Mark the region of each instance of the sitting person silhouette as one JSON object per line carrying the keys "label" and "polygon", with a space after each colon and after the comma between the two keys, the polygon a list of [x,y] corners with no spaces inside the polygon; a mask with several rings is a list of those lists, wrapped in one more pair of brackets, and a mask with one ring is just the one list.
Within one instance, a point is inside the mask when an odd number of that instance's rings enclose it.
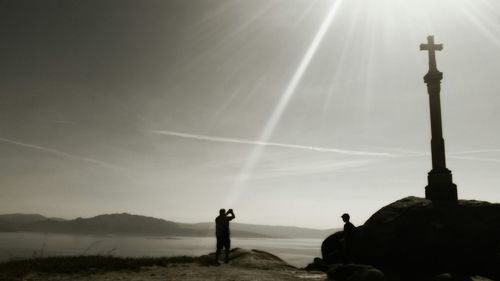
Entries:
{"label": "sitting person silhouette", "polygon": [[344,255],[347,262],[352,262],[352,254],[357,234],[357,230],[355,226],[349,221],[350,219],[350,215],[346,213],[344,213],[341,217],[345,224],[344,223],[343,233],[344,239],[343,237],[344,245]]}
{"label": "sitting person silhouette", "polygon": [[223,247],[225,251],[225,263],[228,263],[229,259],[230,243],[230,237],[229,222],[235,218],[234,212],[230,208],[226,213],[225,209],[219,209],[219,216],[217,216],[215,220],[216,226],[216,241],[217,239],[215,259],[216,264],[219,264],[219,255]]}

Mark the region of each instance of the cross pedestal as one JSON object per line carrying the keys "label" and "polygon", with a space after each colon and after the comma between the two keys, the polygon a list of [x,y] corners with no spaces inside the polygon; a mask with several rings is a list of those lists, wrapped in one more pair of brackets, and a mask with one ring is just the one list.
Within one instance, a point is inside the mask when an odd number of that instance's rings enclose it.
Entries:
{"label": "cross pedestal", "polygon": [[428,174],[428,184],[425,189],[426,199],[432,200],[434,204],[455,203],[458,201],[457,190],[457,186],[453,183],[451,171],[446,168],[445,149],[444,140],[442,136],[442,127],[440,97],[440,86],[443,75],[437,68],[435,57],[435,50],[439,51],[443,48],[442,44],[434,44],[434,40],[433,36],[427,36],[428,44],[420,44],[420,50],[425,50],[429,52],[429,71],[424,77],[424,81],[427,85],[429,97],[430,109],[431,129],[432,135],[431,142],[432,164],[432,169]]}

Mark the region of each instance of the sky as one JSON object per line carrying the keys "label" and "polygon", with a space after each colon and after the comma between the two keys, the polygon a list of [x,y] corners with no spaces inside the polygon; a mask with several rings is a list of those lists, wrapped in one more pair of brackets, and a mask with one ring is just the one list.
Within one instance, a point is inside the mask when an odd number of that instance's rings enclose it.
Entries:
{"label": "sky", "polygon": [[236,0],[109,0],[21,0],[0,2],[0,198],[0,213],[34,213],[65,218],[90,217],[98,214],[127,212],[182,222],[211,222],[221,208],[234,208],[238,222],[323,228],[341,227],[340,214],[350,212],[353,224],[362,224],[378,209],[408,195],[423,197],[431,164],[429,105],[423,77],[428,69],[427,53],[418,49],[430,34],[445,48],[437,54],[437,66],[444,74],[441,93],[444,133],[448,166],[457,185],[459,198],[500,202],[500,164],[500,2],[493,0]]}

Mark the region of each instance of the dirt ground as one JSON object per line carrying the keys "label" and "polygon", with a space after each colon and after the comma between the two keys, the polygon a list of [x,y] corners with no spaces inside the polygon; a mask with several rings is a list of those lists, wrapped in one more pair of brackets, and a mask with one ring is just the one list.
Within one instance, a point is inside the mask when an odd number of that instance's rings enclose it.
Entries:
{"label": "dirt ground", "polygon": [[313,273],[298,269],[267,269],[243,268],[238,266],[223,264],[217,267],[213,266],[202,266],[190,263],[191,264],[176,264],[165,267],[155,267],[145,268],[138,272],[124,271],[101,273],[87,274],[55,275],[33,274],[27,276],[22,280],[31,281],[88,281],[149,281],[181,280],[203,281],[208,280],[227,281],[248,281],[252,280],[267,281],[273,281],[280,280],[289,281],[322,280],[326,280],[326,275],[322,273]]}

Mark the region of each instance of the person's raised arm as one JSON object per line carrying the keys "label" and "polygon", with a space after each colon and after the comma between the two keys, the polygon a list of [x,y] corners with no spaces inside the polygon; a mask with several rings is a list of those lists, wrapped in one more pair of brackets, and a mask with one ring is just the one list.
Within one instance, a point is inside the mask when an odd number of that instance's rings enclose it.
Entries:
{"label": "person's raised arm", "polygon": [[[235,217],[235,215],[232,209],[229,209],[226,214],[226,218],[230,221],[234,219]],[[230,215],[232,216],[229,216]]]}

